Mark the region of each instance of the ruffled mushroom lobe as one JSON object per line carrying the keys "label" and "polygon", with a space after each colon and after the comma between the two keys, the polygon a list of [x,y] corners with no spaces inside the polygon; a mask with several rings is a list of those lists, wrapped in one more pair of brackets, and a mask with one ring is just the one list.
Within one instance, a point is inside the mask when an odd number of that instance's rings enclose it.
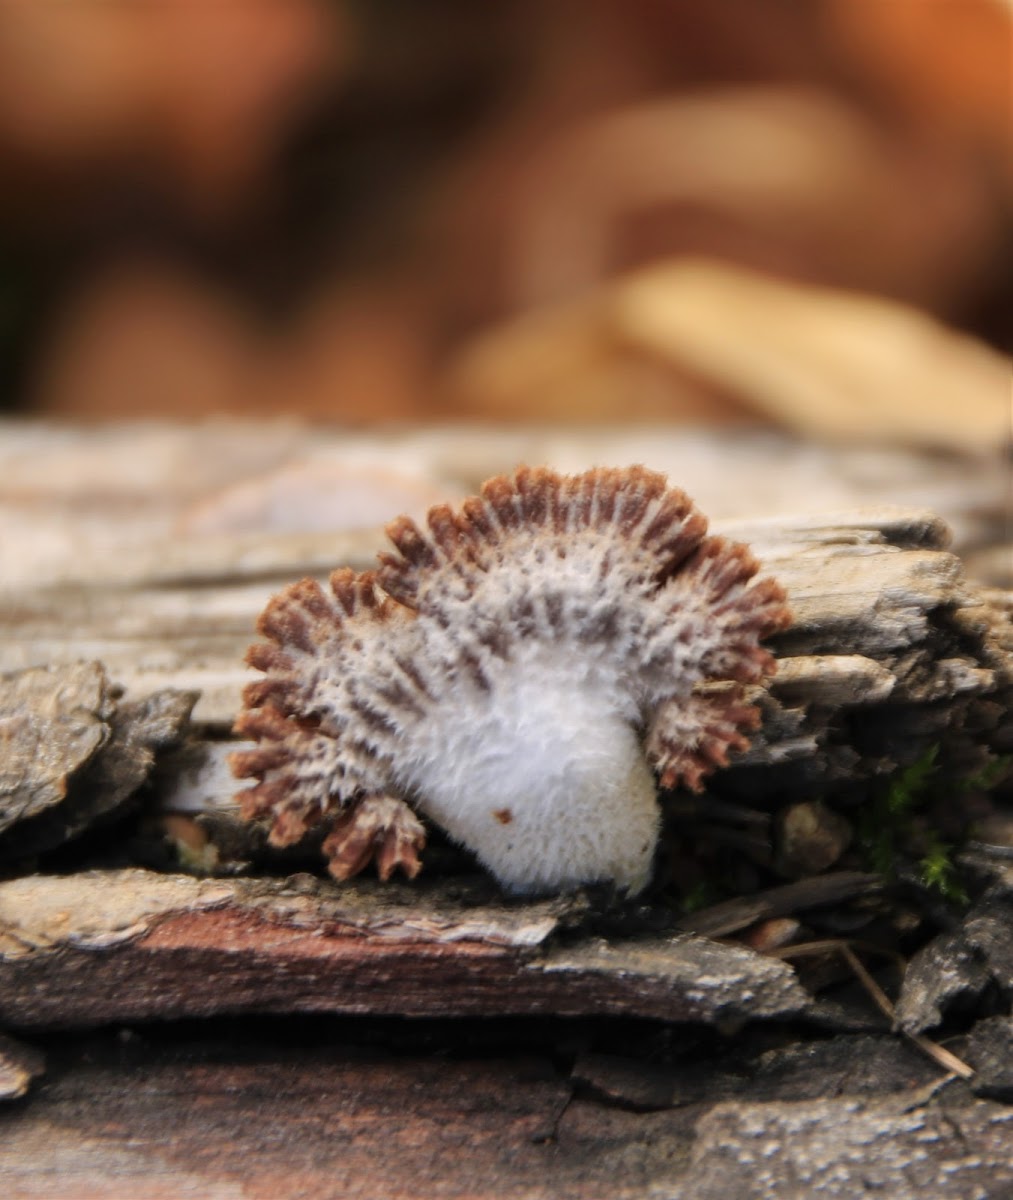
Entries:
{"label": "ruffled mushroom lobe", "polygon": [[384,877],[399,868],[414,876],[424,836],[411,804],[474,852],[506,887],[543,891],[608,879],[634,892],[647,883],[660,820],[652,769],[664,787],[702,788],[704,778],[745,746],[760,717],[746,690],[774,672],[774,659],[758,643],[790,621],[783,591],[771,578],[752,582],[759,567],[747,548],[706,534],[706,519],[661,474],[636,468],[592,470],[568,477],[540,467],[493,478],[459,508],[433,507],[423,528],[403,516],[386,528],[395,552],[382,553],[378,572],[335,571],[328,590],[306,579],[272,598],[257,627],[267,640],[252,647],[247,661],[265,675],[247,688],[236,730],[259,744],[234,756],[235,774],[259,781],[240,796],[247,817],[271,820],[273,841],[288,844],[322,821],[333,827],[324,847],[336,877],[345,879],[375,858]]}

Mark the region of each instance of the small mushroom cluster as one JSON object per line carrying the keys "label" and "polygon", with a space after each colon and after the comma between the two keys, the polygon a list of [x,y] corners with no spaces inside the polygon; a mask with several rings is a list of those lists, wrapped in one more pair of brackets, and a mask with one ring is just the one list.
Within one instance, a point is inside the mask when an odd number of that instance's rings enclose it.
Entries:
{"label": "small mushroom cluster", "polygon": [[307,578],[273,597],[258,622],[264,641],[252,646],[247,661],[265,674],[247,687],[236,730],[259,744],[232,757],[236,776],[258,781],[239,795],[247,818],[270,820],[272,841],[289,845],[321,822],[331,826],[324,847],[333,876],[346,879],[375,859],[380,876],[418,873],[425,834],[416,809],[469,849],[510,891],[535,892],[608,881],[633,894],[648,883],[661,820],[656,786],[701,789],[703,778],[746,744],[760,717],[745,690],[774,672],[774,659],[758,643],[790,621],[782,588],[770,578],[753,581],[759,566],[745,547],[706,534],[706,519],[661,474],[637,467],[593,470],[569,477],[538,467],[491,479],[458,509],[435,506],[422,529],[404,516],[386,528],[397,552],[381,554],[377,571],[336,570],[327,589]]}

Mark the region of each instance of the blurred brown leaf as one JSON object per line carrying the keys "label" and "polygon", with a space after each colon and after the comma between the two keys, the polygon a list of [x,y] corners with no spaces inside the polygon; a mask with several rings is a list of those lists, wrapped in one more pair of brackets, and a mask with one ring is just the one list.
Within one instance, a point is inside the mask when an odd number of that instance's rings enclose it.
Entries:
{"label": "blurred brown leaf", "polygon": [[[924,396],[945,414],[956,368],[943,333],[871,300],[886,295],[998,340],[1011,302],[1004,264],[1011,235],[1007,105],[1011,0],[750,0],[508,1],[493,21],[462,0],[355,7],[340,0],[152,0],[148,3],[8,1],[0,5],[0,172],[12,167],[0,205],[0,256],[26,227],[35,241],[10,276],[0,267],[0,388],[24,389],[12,402],[64,415],[284,413],[357,421],[461,417],[737,421],[776,411],[813,430],[856,425],[854,389],[869,383],[868,408],[879,408],[873,345],[900,379],[901,326],[926,358]],[[815,288],[851,289],[868,297],[850,306],[817,290],[796,318],[788,290],[770,290],[771,309],[744,320],[754,288],[736,285],[727,322],[714,319],[708,284],[699,300],[707,334],[682,335],[683,315],[661,336],[627,327],[614,308],[629,276],[704,257]],[[795,327],[793,355],[812,368],[804,400],[774,396],[776,375],[757,346],[779,344],[775,313]],[[926,440],[938,439],[949,417],[922,414]],[[981,354],[962,353],[972,391],[982,374]],[[711,361],[710,339],[742,340]],[[853,349],[833,359],[829,329]],[[41,310],[2,324],[21,302]],[[688,283],[665,283],[673,307]],[[435,385],[457,359],[453,387]],[[870,431],[891,426],[884,416],[868,418]],[[4,372],[9,345],[20,365]]]}
{"label": "blurred brown leaf", "polygon": [[715,256],[798,278],[875,291],[945,310],[964,294],[987,266],[996,246],[997,222],[991,192],[958,152],[945,145],[882,128],[857,106],[821,88],[724,87],[680,93],[648,104],[620,109],[573,127],[532,154],[515,182],[516,201],[505,251],[513,302],[519,307],[567,298],[619,272],[679,254]]}
{"label": "blurred brown leaf", "polygon": [[195,275],[163,262],[137,261],[94,279],[67,305],[52,334],[48,354],[36,380],[35,405],[45,413],[67,417],[160,415],[184,418],[210,413],[289,414],[358,421],[381,421],[422,414],[428,366],[425,314],[412,290],[395,281],[374,280],[351,289],[326,291],[296,320],[279,330],[256,321],[227,293]]}
{"label": "blurred brown leaf", "polygon": [[0,7],[0,144],[61,171],[128,157],[167,176],[177,175],[193,198],[215,203],[252,179],[276,147],[278,138],[320,82],[338,66],[345,36],[339,6],[319,0],[252,0],[209,4],[201,0],[158,0],[154,3],[111,3],[106,0],[77,0],[72,4],[32,0],[6,0]]}
{"label": "blurred brown leaf", "polygon": [[1013,40],[1013,7],[1008,0],[893,0],[827,0],[828,23],[836,44],[859,65],[868,78],[912,116],[933,126],[936,132],[950,136],[971,134],[997,151],[1008,171],[1013,164],[1009,156],[1011,59]]}

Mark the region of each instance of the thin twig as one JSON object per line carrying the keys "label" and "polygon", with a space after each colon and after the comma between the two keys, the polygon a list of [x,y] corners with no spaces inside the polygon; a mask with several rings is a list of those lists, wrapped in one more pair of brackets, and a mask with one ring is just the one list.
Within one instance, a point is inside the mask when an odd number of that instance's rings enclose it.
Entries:
{"label": "thin twig", "polygon": [[[842,941],[837,948],[877,1006],[896,1027],[896,1017],[894,1005],[870,974],[849,945]],[[901,1029],[900,1031],[917,1047],[946,1071],[966,1079],[973,1078],[975,1071],[950,1051],[921,1034],[917,1034]]]}
{"label": "thin twig", "polygon": [[[865,953],[874,954],[891,959],[903,970],[906,966],[906,960],[899,952],[870,943],[837,939],[822,939],[779,948],[770,952],[770,956],[785,959],[835,952],[841,955],[879,1009],[896,1029],[896,1011],[892,1002],[862,963],[855,952],[856,947]],[[912,1033],[901,1028],[901,1033],[951,1075],[967,1079],[973,1077],[975,1071],[949,1050],[921,1034]]]}
{"label": "thin twig", "polygon": [[837,948],[838,952],[843,957],[882,1013],[893,1023],[895,1019],[895,1009],[893,1003],[867,970],[848,943],[842,939]]}
{"label": "thin twig", "polygon": [[895,963],[902,972],[906,969],[907,960],[899,951],[872,943],[855,939],[827,938],[797,943],[777,948],[767,952],[769,956],[784,959],[813,956],[833,952],[838,952],[842,946],[848,946],[864,953],[890,959]]}

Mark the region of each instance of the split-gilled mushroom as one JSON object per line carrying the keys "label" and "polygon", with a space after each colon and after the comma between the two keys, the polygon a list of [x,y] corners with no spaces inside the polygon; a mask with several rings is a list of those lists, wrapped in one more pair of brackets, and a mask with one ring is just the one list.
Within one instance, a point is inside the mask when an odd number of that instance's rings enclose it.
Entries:
{"label": "split-gilled mushroom", "polygon": [[773,673],[774,661],[758,641],[789,623],[783,590],[772,578],[750,583],[759,567],[745,547],[705,535],[706,522],[682,491],[667,487],[665,476],[636,467],[592,470],[571,477],[529,467],[490,480],[457,511],[445,505],[431,509],[425,530],[403,516],[386,528],[398,554],[382,554],[377,572],[335,571],[329,593],[312,579],[296,583],[270,601],[257,627],[269,641],[252,646],[247,661],[266,675],[248,687],[236,732],[259,741],[259,747],[233,755],[235,775],[260,781],[239,795],[247,818],[270,818],[274,843],[290,844],[319,822],[333,827],[324,845],[334,877],[347,879],[375,857],[380,875],[417,874],[425,834],[414,807],[474,853],[505,887],[519,891],[562,889],[607,880],[634,894],[649,880],[660,820],[655,783],[700,790],[702,778],[747,745],[760,716],[743,689]]}

